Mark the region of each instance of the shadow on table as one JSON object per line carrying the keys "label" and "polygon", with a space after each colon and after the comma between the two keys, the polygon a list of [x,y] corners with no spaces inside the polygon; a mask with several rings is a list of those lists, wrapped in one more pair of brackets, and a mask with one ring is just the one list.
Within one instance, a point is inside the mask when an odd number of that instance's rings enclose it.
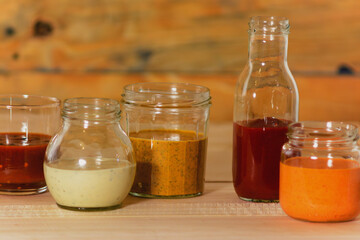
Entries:
{"label": "shadow on table", "polygon": [[[165,201],[169,200],[173,201],[180,200],[192,201],[197,198],[200,197],[213,194],[217,191],[222,191],[222,186],[226,187],[226,185],[222,184],[225,182],[206,182],[205,185],[205,189],[202,195],[191,197],[170,198],[148,198],[136,197],[129,194],[123,202],[121,208],[125,208],[131,205],[135,205],[140,203],[144,203],[144,201]],[[220,183],[217,186],[216,183]]]}
{"label": "shadow on table", "polygon": [[131,205],[135,205],[139,203],[150,199],[145,198],[135,197],[129,194],[123,202],[121,208],[126,208],[126,207]]}

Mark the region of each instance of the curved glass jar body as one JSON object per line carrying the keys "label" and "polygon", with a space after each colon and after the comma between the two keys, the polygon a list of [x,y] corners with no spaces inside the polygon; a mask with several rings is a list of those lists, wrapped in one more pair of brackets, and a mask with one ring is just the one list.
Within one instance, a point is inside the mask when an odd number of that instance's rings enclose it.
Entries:
{"label": "curved glass jar body", "polygon": [[62,128],[51,140],[46,152],[46,160],[44,164],[44,170],[46,182],[49,190],[59,206],[64,208],[76,210],[98,210],[118,207],[126,197],[132,185],[135,174],[135,162],[133,158],[133,152],[130,141],[120,126],[120,107],[118,102],[111,99],[89,98],[75,98],[65,100],[63,110],[63,124]]}
{"label": "curved glass jar body", "polygon": [[338,122],[299,122],[290,125],[288,134],[289,142],[283,146],[280,168],[280,203],[284,211],[290,216],[297,219],[318,222],[331,222],[346,221],[354,219],[360,212],[360,152],[357,145],[358,136],[358,129],[355,125]]}
{"label": "curved glass jar body", "polygon": [[233,181],[236,192],[241,199],[251,201],[269,202],[278,200],[279,167],[281,147],[286,141],[287,125],[298,119],[298,93],[296,84],[287,64],[287,48],[289,28],[289,23],[286,18],[276,17],[252,17],[249,23],[249,60],[238,80],[235,93],[233,141]]}
{"label": "curved glass jar body", "polygon": [[207,129],[209,116],[210,98],[209,90],[205,87],[182,83],[140,83],[125,86],[122,96],[122,105],[125,116],[122,120],[123,127],[131,139],[137,163],[137,170],[134,183],[130,193],[135,196],[161,198],[172,198],[196,196],[202,194],[204,187],[204,179],[207,144]]}
{"label": "curved glass jar body", "polygon": [[43,171],[43,165],[46,148],[51,137],[59,129],[61,120],[60,115],[60,101],[56,98],[40,96],[8,94],[10,95],[0,95],[0,190],[0,194],[15,195],[24,195],[41,193],[46,191],[46,186]]}

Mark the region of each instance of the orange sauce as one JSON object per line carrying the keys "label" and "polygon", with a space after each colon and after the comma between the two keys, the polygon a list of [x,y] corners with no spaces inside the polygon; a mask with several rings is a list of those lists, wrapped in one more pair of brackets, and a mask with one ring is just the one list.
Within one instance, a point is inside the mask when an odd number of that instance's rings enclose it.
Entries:
{"label": "orange sauce", "polygon": [[307,157],[294,157],[286,160],[280,164],[280,203],[282,208],[286,214],[294,218],[304,220],[318,222],[331,222],[348,221],[357,217],[360,212],[360,165],[356,160],[320,158],[314,159]]}

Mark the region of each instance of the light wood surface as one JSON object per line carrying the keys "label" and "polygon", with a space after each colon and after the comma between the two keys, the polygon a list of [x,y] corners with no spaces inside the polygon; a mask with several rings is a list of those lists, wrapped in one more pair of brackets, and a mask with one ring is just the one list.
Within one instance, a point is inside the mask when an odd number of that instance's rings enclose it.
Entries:
{"label": "light wood surface", "polygon": [[136,239],[186,239],[190,238],[205,239],[302,239],[351,239],[357,239],[360,233],[359,218],[351,222],[339,223],[311,223],[295,220],[285,215],[277,203],[269,204],[249,203],[239,200],[233,190],[231,183],[207,183],[204,195],[196,198],[172,200],[150,199],[142,199],[129,196],[125,201],[123,207],[117,210],[101,212],[77,212],[65,210],[58,208],[49,193],[40,195],[22,197],[16,196],[1,196],[0,213],[0,236],[1,240],[14,239],[98,239],[113,239],[117,237]]}
{"label": "light wood surface", "polygon": [[109,211],[85,212],[64,210],[58,207],[49,193],[38,195],[22,197],[14,196],[0,196],[2,200],[0,204],[0,218],[17,218],[20,216],[24,218],[37,218],[80,217],[95,217],[99,216],[106,217],[143,217],[188,216],[281,216],[285,216],[278,203],[262,204],[254,204],[239,200],[233,189],[232,183],[228,182],[207,182],[205,188],[205,192],[202,196],[198,197],[182,199],[147,199],[128,196],[120,209]]}
{"label": "light wood surface", "polygon": [[75,212],[61,209],[56,206],[49,193],[35,196],[20,197],[10,196],[1,196],[0,212],[0,236],[1,240],[38,239],[91,239],[113,239],[117,238],[128,239],[250,239],[336,239],[358,239],[360,233],[359,220],[342,223],[312,223],[295,220],[285,215],[278,204],[265,204],[249,203],[239,200],[233,190],[231,183],[207,183],[205,194],[199,197],[188,199],[171,200],[149,199],[141,199],[128,196],[123,207],[117,210],[101,212]]}
{"label": "light wood surface", "polygon": [[65,210],[58,207],[49,193],[30,196],[8,196],[0,195],[0,240],[35,240],[50,239],[54,240],[75,239],[93,240],[104,239],[177,239],[242,239],[246,240],[259,239],[275,240],[282,239],[331,239],[360,239],[359,217],[353,221],[342,223],[312,223],[295,220],[285,215],[278,203],[265,204],[244,202],[238,198],[229,179],[231,179],[231,123],[225,124],[212,124],[209,133],[208,159],[205,191],[203,195],[198,197],[185,199],[146,199],[129,196],[125,199],[122,208],[110,211],[94,212],[81,212]]}

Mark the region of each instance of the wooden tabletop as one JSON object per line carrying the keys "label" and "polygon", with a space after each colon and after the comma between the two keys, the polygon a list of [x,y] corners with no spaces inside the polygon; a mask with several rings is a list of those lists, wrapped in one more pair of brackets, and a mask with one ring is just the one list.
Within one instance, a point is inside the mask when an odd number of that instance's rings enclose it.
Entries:
{"label": "wooden tabletop", "polygon": [[248,203],[239,199],[233,189],[231,181],[231,123],[212,125],[209,136],[209,143],[207,171],[207,182],[205,186],[205,193],[199,197],[184,199],[145,199],[128,196],[120,209],[98,212],[79,212],[59,209],[49,193],[30,196],[0,196],[0,240],[39,239],[87,239],[142,239],[248,239],[360,239],[360,219],[343,223],[312,223],[295,220],[285,215],[279,204]]}

